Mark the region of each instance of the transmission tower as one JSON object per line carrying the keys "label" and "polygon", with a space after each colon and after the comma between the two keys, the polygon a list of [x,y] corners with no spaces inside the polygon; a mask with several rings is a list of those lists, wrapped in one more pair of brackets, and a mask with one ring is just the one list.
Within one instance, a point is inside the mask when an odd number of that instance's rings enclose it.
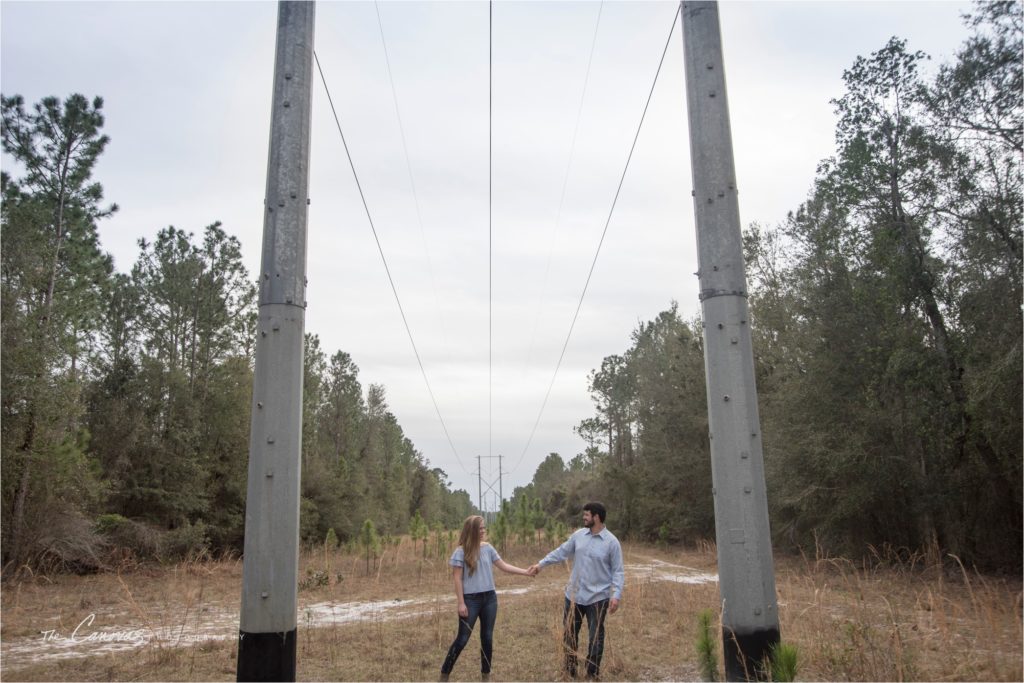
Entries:
{"label": "transmission tower", "polygon": [[[478,462],[478,508],[488,523],[492,522],[500,510],[503,499],[503,480],[502,455],[495,456],[477,456]],[[483,464],[484,459],[488,461],[488,470],[485,475]],[[498,464],[497,471],[495,472],[493,463],[496,459]]]}

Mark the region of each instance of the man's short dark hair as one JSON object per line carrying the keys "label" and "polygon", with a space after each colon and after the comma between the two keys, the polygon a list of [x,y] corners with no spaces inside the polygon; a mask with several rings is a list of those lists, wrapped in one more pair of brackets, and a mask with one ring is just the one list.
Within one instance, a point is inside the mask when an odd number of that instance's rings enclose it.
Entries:
{"label": "man's short dark hair", "polygon": [[606,520],[606,508],[601,502],[590,502],[583,506],[583,510],[590,512],[593,516],[597,516],[603,525]]}

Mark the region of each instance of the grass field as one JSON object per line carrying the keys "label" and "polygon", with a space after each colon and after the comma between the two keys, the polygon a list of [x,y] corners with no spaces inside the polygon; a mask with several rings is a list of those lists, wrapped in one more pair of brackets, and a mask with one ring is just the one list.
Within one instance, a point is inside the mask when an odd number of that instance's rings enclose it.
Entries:
{"label": "grass field", "polygon": [[[893,556],[856,566],[840,559],[776,557],[776,567],[782,638],[799,648],[798,680],[1022,680],[1022,581],[982,576],[955,565],[925,567]],[[0,627],[0,676],[5,680],[234,680],[242,562],[235,559],[137,567],[129,571],[87,576],[26,577],[3,585]],[[445,652],[456,631],[455,603],[445,558],[422,559],[422,551],[405,538],[367,574],[364,557],[339,551],[303,553],[302,574],[323,584],[299,590],[298,680],[436,680]],[[603,680],[699,680],[695,643],[698,611],[718,606],[714,546],[683,549],[625,543],[626,589],[620,612],[608,618]],[[550,567],[535,579],[498,573],[499,603],[492,681],[561,680],[560,619],[566,568]],[[451,674],[453,681],[480,680],[475,635]],[[545,547],[509,547],[504,559],[524,567],[542,557]]]}

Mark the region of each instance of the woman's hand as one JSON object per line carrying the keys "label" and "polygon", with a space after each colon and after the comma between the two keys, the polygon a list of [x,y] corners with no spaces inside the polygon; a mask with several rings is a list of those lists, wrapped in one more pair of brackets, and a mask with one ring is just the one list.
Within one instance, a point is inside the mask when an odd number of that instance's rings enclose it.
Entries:
{"label": "woman's hand", "polygon": [[507,573],[525,576],[534,576],[529,569],[524,569],[507,563],[503,560],[500,560],[494,563],[499,569]]}
{"label": "woman's hand", "polygon": [[465,603],[460,603],[458,607],[458,613],[461,618],[468,618],[468,609]]}

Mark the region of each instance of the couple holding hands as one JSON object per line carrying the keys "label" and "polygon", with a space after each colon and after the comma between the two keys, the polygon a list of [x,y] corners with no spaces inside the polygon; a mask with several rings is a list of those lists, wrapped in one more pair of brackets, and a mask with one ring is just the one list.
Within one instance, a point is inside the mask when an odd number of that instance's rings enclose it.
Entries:
{"label": "couple holding hands", "polygon": [[493,566],[508,573],[534,577],[546,566],[573,559],[571,575],[565,592],[563,638],[565,649],[565,672],[574,679],[577,672],[577,642],[583,619],[587,620],[589,635],[586,663],[587,680],[598,680],[605,636],[605,616],[618,610],[624,584],[624,569],[621,547],[617,538],[605,527],[606,509],[601,503],[593,502],[583,506],[583,528],[572,534],[567,541],[526,570],[506,563],[494,547],[485,541],[486,523],[481,516],[471,516],[465,520],[458,545],[450,560],[458,608],[459,624],[458,634],[449,649],[441,670],[440,681],[447,681],[454,664],[469,640],[475,623],[480,620],[481,662],[482,680],[488,681],[491,667],[494,628],[498,607],[493,575]]}

